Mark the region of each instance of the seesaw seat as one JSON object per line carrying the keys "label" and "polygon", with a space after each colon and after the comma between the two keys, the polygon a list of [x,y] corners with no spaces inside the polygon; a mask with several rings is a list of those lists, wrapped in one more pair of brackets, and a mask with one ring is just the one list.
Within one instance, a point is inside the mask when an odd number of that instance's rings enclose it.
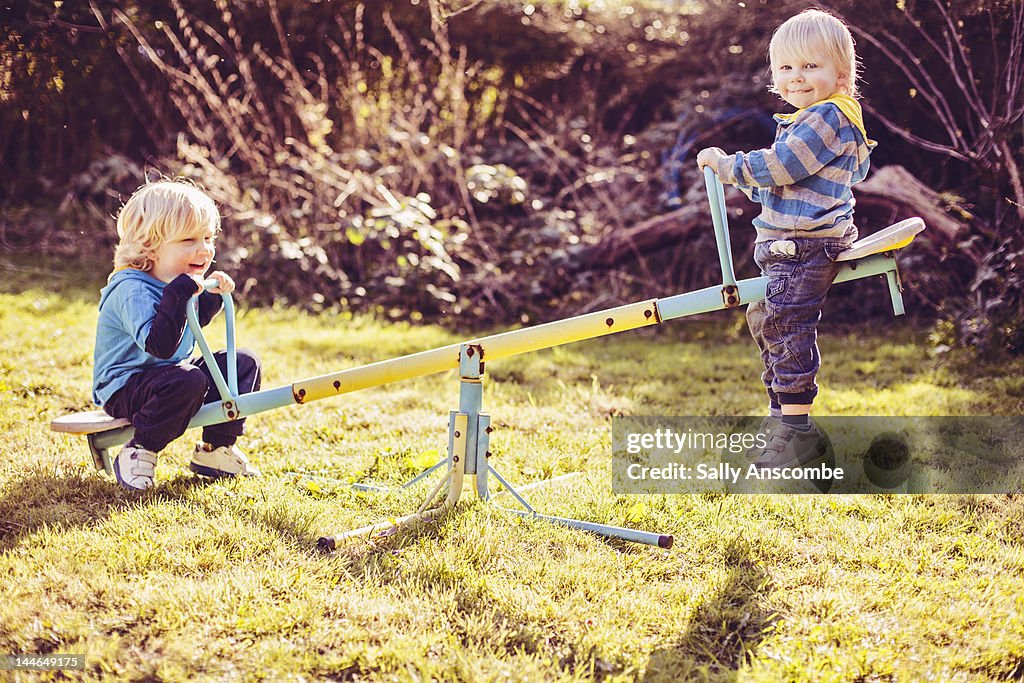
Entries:
{"label": "seesaw seat", "polygon": [[122,418],[115,418],[110,416],[102,410],[94,410],[57,417],[50,422],[51,431],[74,434],[85,435],[93,434],[129,426],[131,425],[129,420]]}
{"label": "seesaw seat", "polygon": [[856,241],[846,250],[842,252],[834,260],[838,262],[850,261],[886,251],[894,251],[908,245],[926,226],[920,217],[912,217],[899,222],[873,234]]}

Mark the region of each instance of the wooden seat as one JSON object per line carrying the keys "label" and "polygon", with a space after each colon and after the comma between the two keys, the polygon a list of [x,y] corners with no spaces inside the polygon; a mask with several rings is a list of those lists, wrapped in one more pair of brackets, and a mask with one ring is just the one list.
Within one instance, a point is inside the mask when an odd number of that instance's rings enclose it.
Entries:
{"label": "wooden seat", "polygon": [[854,260],[878,253],[897,250],[909,244],[926,226],[920,217],[912,217],[899,222],[873,234],[856,241],[846,250],[840,253],[834,261],[838,262]]}
{"label": "wooden seat", "polygon": [[124,418],[115,418],[110,416],[102,410],[86,411],[59,417],[51,421],[50,426],[53,431],[73,434],[88,435],[120,428],[131,426],[131,422]]}

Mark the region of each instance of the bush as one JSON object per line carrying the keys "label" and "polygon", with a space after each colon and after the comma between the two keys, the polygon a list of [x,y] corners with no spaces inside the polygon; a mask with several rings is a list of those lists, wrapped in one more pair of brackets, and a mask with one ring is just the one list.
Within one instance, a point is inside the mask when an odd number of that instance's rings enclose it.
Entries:
{"label": "bush", "polygon": [[[665,4],[647,0],[345,1],[325,3],[176,0],[170,4],[144,1],[97,5],[91,12],[30,2],[31,16],[6,28],[7,44],[28,44],[26,53],[5,57],[14,94],[5,103],[27,103],[73,59],[60,34],[78,25],[84,64],[105,64],[129,95],[100,104],[77,77],[64,83],[106,121],[119,116],[160,149],[150,158],[118,136],[110,150],[92,143],[90,163],[47,163],[47,182],[18,180],[41,151],[32,146],[7,172],[3,186],[15,189],[21,200],[60,203],[78,218],[91,216],[98,228],[84,231],[107,249],[111,215],[141,173],[191,176],[210,191],[226,214],[221,266],[237,269],[247,302],[287,302],[315,309],[337,306],[414,319],[480,321],[481,325],[527,322],[705,286],[718,279],[710,223],[669,237],[608,270],[586,266],[585,254],[633,225],[681,206],[706,201],[692,155],[709,144],[735,149],[763,146],[770,140],[778,99],[767,92],[766,47],[773,27],[806,4],[758,0]],[[1020,348],[1008,331],[1020,315],[1019,305],[994,289],[1015,287],[1022,242],[1018,188],[1021,114],[1024,14],[1019,3],[834,1],[856,30],[867,74],[864,100],[872,135],[882,141],[872,163],[899,161],[970,210],[971,234],[956,246],[923,239],[905,257],[915,276],[908,304],[945,317],[962,340],[990,339],[996,348]],[[734,245],[740,275],[750,275],[743,225],[753,207],[737,202],[742,211]],[[881,311],[868,297],[852,297],[847,307],[855,318]],[[21,125],[14,109],[0,102],[0,135]],[[144,170],[112,177],[125,158],[149,162]],[[54,96],[40,106],[67,106],[72,92]],[[970,73],[985,101],[971,100]],[[119,53],[121,71],[108,62]]]}

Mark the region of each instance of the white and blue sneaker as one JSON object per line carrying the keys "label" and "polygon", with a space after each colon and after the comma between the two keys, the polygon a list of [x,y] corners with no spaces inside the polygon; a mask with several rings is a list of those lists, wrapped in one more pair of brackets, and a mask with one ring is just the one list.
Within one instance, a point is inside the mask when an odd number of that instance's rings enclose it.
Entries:
{"label": "white and blue sneaker", "polygon": [[140,491],[151,488],[154,484],[157,455],[153,452],[136,445],[128,444],[119,452],[114,461],[113,468],[116,479],[122,487],[132,490]]}
{"label": "white and blue sneaker", "polygon": [[205,444],[197,443],[189,468],[195,473],[212,478],[242,476],[261,476],[261,472],[255,467],[249,463],[246,457],[235,445],[218,447],[210,449]]}

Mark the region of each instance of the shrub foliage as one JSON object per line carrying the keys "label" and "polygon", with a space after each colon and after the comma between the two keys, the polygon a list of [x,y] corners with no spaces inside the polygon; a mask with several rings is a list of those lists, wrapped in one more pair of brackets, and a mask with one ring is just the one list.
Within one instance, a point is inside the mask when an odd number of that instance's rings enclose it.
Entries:
{"label": "shrub foliage", "polygon": [[[66,239],[105,249],[111,238],[109,214],[145,175],[186,175],[205,186],[221,205],[227,220],[220,264],[238,271],[248,301],[369,310],[395,317],[443,319],[456,314],[483,325],[548,317],[709,284],[717,277],[708,230],[683,234],[610,270],[581,266],[580,256],[613,233],[703,197],[692,154],[702,145],[743,148],[767,144],[777,103],[766,89],[765,48],[773,26],[804,5],[792,2],[655,2],[651,0],[392,0],[323,2],[215,0],[94,2],[87,8],[31,0],[17,6],[4,30],[4,87],[0,107],[0,148],[11,161],[0,180],[9,205],[61,206],[56,221],[75,219]],[[900,162],[950,198],[951,211],[967,209],[970,231],[958,245],[932,243],[910,296],[921,309],[944,315],[946,337],[1019,349],[1012,336],[1021,311],[1019,254],[1024,252],[1020,171],[1024,106],[1024,10],[1015,2],[837,0],[828,7],[853,25],[865,67],[865,104],[873,136],[881,140],[875,164]],[[16,221],[3,225],[8,235],[23,227],[40,221]]]}

